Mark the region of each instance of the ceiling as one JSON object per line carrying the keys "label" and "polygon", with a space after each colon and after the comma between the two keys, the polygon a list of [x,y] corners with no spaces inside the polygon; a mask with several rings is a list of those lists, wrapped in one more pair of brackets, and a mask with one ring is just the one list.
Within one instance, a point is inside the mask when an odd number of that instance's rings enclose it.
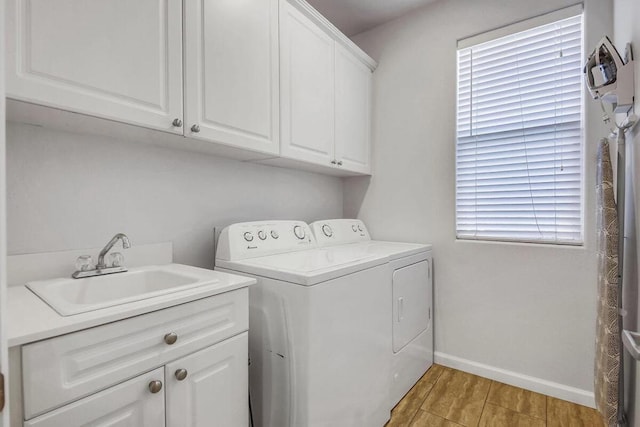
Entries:
{"label": "ceiling", "polygon": [[308,0],[309,3],[344,33],[348,36],[352,36],[399,17],[417,8],[426,4],[431,3],[436,0]]}

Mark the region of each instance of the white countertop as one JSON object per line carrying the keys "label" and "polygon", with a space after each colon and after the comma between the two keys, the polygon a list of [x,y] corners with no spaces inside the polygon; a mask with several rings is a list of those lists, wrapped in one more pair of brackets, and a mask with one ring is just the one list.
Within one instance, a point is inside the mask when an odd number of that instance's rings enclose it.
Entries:
{"label": "white countertop", "polygon": [[8,346],[12,347],[57,336],[139,315],[246,287],[256,283],[255,279],[195,267],[173,264],[175,268],[194,269],[201,275],[210,275],[212,279],[218,279],[215,284],[202,286],[129,303],[66,317],[60,316],[57,312],[24,286],[17,286],[9,287],[7,295],[7,321],[6,334]]}

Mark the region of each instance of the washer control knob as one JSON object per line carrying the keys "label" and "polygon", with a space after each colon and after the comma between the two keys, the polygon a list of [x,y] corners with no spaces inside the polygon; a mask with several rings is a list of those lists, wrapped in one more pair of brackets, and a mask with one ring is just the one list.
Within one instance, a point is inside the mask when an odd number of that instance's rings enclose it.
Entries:
{"label": "washer control knob", "polygon": [[324,224],[322,227],[322,231],[326,237],[332,237],[333,233],[332,229],[331,228],[328,224]]}
{"label": "washer control knob", "polygon": [[296,225],[293,230],[296,237],[301,240],[305,238],[306,237],[306,233],[302,226],[298,225]]}
{"label": "washer control knob", "polygon": [[357,232],[357,227],[354,223],[352,226],[352,228],[351,226],[353,232]]}
{"label": "washer control knob", "polygon": [[252,233],[250,232],[245,232],[244,235],[244,239],[248,242],[254,241],[253,240],[254,238]]}
{"label": "washer control knob", "polygon": [[277,231],[276,230],[272,230],[270,233],[272,238],[274,239],[278,239],[279,237],[279,235]]}
{"label": "washer control knob", "polygon": [[263,230],[259,230],[258,233],[258,238],[261,240],[266,240],[267,236],[267,233]]}

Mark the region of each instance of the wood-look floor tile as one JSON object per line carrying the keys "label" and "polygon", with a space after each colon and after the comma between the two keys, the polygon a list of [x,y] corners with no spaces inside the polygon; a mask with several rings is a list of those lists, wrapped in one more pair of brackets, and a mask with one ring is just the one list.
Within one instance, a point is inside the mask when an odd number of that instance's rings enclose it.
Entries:
{"label": "wood-look floor tile", "polygon": [[460,427],[460,425],[446,419],[427,412],[419,409],[410,425],[412,427]]}
{"label": "wood-look floor tile", "polygon": [[594,409],[572,403],[554,398],[548,396],[547,401],[547,427],[604,427],[604,422],[598,412]]}
{"label": "wood-look floor tile", "polygon": [[440,376],[436,384],[421,407],[425,411],[465,426],[474,426],[478,424],[491,382],[490,380],[456,370],[446,370]]}
{"label": "wood-look floor tile", "polygon": [[545,427],[545,421],[541,419],[519,413],[515,411],[492,404],[487,402],[485,406],[480,420],[479,427]]}
{"label": "wood-look floor tile", "polygon": [[424,381],[430,383],[435,384],[440,375],[444,372],[451,369],[445,367],[441,365],[433,364],[421,378],[419,381]]}
{"label": "wood-look floor tile", "polygon": [[433,387],[434,383],[430,382],[423,376],[393,409],[391,413],[391,418],[385,427],[393,427],[408,426],[414,416]]}
{"label": "wood-look floor tile", "polygon": [[498,406],[523,414],[544,420],[546,419],[546,396],[537,393],[494,381],[491,385],[487,399],[487,403],[491,403]]}

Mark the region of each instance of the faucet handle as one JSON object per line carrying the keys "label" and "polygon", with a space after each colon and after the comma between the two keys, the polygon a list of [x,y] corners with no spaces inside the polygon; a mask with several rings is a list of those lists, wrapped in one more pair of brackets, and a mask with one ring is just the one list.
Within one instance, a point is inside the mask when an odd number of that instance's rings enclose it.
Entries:
{"label": "faucet handle", "polygon": [[108,262],[107,265],[111,267],[119,267],[123,266],[124,262],[124,257],[122,253],[118,252],[114,252],[109,254]]}
{"label": "faucet handle", "polygon": [[88,271],[94,269],[94,266],[92,258],[90,255],[81,255],[83,256],[79,256],[76,260],[75,267],[76,265],[76,271]]}

